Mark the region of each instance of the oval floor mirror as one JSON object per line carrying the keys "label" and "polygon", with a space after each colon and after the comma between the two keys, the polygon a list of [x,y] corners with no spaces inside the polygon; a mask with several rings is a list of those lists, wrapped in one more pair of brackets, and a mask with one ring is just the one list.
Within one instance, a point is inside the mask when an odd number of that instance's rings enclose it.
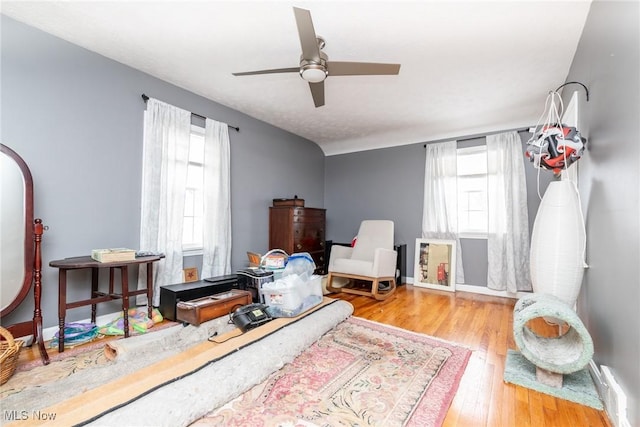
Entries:
{"label": "oval floor mirror", "polygon": [[[34,342],[37,342],[43,363],[48,364],[49,360],[44,343],[42,333],[41,293],[41,242],[43,231],[42,220],[34,219],[33,196],[33,182],[31,173],[26,163],[16,152],[0,143],[0,227],[2,231],[0,241],[0,303],[0,323],[15,337],[33,335]],[[29,321],[5,325],[5,318],[11,313],[24,301],[33,286],[34,295],[34,312],[33,319]]]}

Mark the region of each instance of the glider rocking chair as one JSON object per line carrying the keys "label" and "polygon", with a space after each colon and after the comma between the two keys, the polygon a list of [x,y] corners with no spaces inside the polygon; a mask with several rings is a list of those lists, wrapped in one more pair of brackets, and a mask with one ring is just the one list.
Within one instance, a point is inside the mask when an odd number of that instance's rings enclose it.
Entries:
{"label": "glider rocking chair", "polygon": [[[336,293],[342,292],[367,296],[371,296],[378,300],[383,300],[391,296],[396,291],[396,283],[395,278],[397,253],[394,249],[394,222],[387,220],[366,220],[361,222],[355,245],[351,247],[336,245],[332,247],[328,267],[327,290]],[[333,287],[333,281],[335,277],[350,279],[349,284],[339,287]],[[359,286],[362,281],[371,282],[371,290],[366,286]],[[381,283],[388,281],[388,285]]]}

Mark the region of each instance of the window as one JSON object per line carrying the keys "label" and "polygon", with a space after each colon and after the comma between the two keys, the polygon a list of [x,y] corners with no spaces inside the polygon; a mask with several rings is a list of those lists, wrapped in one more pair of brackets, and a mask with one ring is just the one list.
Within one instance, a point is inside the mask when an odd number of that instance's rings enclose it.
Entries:
{"label": "window", "polygon": [[486,238],[488,230],[487,197],[487,152],[486,145],[457,149],[458,228],[459,236],[469,238]]}
{"label": "window", "polygon": [[[230,146],[227,125],[211,119],[204,118],[204,126],[199,129],[192,126],[192,113],[149,97],[144,115],[140,249],[166,253],[165,259],[155,272],[153,305],[159,305],[159,286],[183,282],[184,256],[202,254],[202,277],[212,277],[228,274],[231,270],[231,255],[230,162]],[[146,278],[143,272],[138,279],[143,288]],[[189,189],[187,195],[187,180]]]}
{"label": "window", "polygon": [[189,157],[187,169],[187,182],[185,194],[185,203],[183,225],[183,242],[182,240],[183,251],[192,253],[201,251],[203,247],[203,226],[204,202],[204,128],[192,124],[191,129],[189,151]]}

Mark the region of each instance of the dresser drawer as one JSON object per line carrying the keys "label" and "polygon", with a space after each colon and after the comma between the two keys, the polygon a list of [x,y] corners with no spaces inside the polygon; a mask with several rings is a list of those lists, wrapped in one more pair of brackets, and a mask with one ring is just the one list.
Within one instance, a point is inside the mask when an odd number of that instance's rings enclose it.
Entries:
{"label": "dresser drawer", "polygon": [[269,249],[279,248],[290,254],[302,252],[307,252],[311,254],[317,267],[316,272],[320,273],[326,270],[326,253],[325,232],[326,216],[325,209],[318,208],[297,207],[269,207]]}
{"label": "dresser drawer", "polygon": [[325,212],[323,209],[303,208],[293,208],[293,222],[325,222]]}
{"label": "dresser drawer", "polygon": [[293,244],[295,252],[308,252],[320,250],[324,250],[325,244],[325,238],[324,223],[294,223],[292,227],[293,229]]}

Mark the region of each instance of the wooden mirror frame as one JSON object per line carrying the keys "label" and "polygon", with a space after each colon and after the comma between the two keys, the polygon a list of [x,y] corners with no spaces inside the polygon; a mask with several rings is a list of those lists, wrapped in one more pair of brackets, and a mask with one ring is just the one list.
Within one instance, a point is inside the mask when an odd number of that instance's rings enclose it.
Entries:
{"label": "wooden mirror frame", "polygon": [[16,309],[22,302],[31,288],[33,277],[34,254],[33,223],[34,218],[33,209],[33,183],[32,176],[28,167],[22,158],[10,148],[0,143],[0,151],[15,162],[23,176],[24,190],[23,200],[24,202],[24,250],[23,257],[24,265],[23,272],[24,270],[23,284],[16,298],[5,308],[0,313],[0,318],[3,318]]}
{"label": "wooden mirror frame", "polygon": [[38,343],[42,360],[45,365],[50,362],[44,344],[42,330],[41,295],[41,241],[44,228],[40,219],[34,219],[33,179],[29,168],[22,158],[14,151],[3,144],[0,144],[0,152],[15,161],[22,175],[24,183],[24,275],[22,286],[13,301],[0,311],[0,320],[4,319],[7,315],[14,311],[25,299],[33,284],[34,292],[34,315],[32,320],[7,326],[3,325],[11,334],[17,337],[33,335],[34,342]]}

